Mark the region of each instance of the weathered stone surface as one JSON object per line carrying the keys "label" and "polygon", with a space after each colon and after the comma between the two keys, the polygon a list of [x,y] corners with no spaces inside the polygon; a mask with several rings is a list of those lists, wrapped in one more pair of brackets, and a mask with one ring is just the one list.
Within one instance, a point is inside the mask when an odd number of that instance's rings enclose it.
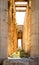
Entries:
{"label": "weathered stone surface", "polygon": [[25,59],[10,59],[12,60],[9,59],[4,61],[4,65],[29,65],[29,62]]}
{"label": "weathered stone surface", "polygon": [[[10,4],[11,2],[10,7],[8,11],[8,1],[6,0],[0,0],[0,58],[5,58],[12,54],[12,53],[17,51],[17,36],[16,25],[16,21],[15,8],[14,0],[10,0]],[[12,8],[12,6],[13,6],[13,7]]]}
{"label": "weathered stone surface", "polygon": [[29,6],[27,5],[26,15],[25,18],[23,31],[23,48],[26,52],[30,52],[31,45],[30,42],[30,22],[31,12],[31,8],[27,7]]}
{"label": "weathered stone surface", "polygon": [[31,42],[30,42],[32,47],[31,50],[31,56],[34,57],[39,56],[39,49],[38,51],[39,47],[39,29],[38,31],[39,25],[39,6],[38,8],[39,3],[38,5],[39,0],[32,0],[32,8],[31,6],[32,10],[31,14],[32,12],[31,17],[31,28],[30,26],[31,30]]}
{"label": "weathered stone surface", "polygon": [[8,59],[3,62],[3,65],[39,65],[39,59],[38,58],[34,58],[28,59],[30,58],[23,58],[25,59],[21,58],[23,59]]}
{"label": "weathered stone surface", "polygon": [[[8,12],[8,56],[12,54],[17,51],[17,36],[16,23],[16,13],[15,15],[16,11],[15,13],[15,7],[14,0],[10,0],[11,6],[10,4],[10,8]],[[13,7],[12,8],[12,6],[13,6]],[[13,12],[13,13],[12,14],[12,12]]]}
{"label": "weathered stone surface", "polygon": [[0,58],[7,58],[7,53],[8,41],[8,26],[7,21],[8,23],[8,10],[7,12],[8,6],[8,1],[6,0],[0,0]]}
{"label": "weathered stone surface", "polygon": [[26,19],[24,25],[23,40],[23,47],[25,51],[31,50],[29,51],[31,56],[35,56],[33,57],[39,56],[39,6],[38,8],[39,3],[38,5],[39,0],[32,0],[32,2],[31,9],[27,8],[27,12],[26,10],[27,14],[26,12],[27,16],[26,14],[27,18],[24,19]]}

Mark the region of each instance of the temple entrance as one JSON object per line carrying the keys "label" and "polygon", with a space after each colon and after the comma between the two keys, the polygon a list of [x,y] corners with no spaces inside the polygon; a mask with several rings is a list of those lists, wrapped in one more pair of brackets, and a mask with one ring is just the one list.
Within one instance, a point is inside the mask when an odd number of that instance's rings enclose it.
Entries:
{"label": "temple entrance", "polygon": [[0,65],[39,65],[39,0],[0,0]]}

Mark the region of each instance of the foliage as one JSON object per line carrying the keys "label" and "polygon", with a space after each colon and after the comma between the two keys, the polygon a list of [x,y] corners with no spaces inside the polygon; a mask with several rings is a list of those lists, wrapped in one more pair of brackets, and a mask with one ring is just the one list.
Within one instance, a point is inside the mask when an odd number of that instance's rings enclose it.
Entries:
{"label": "foliage", "polygon": [[19,53],[14,53],[11,55],[9,56],[12,58],[20,58],[20,53],[18,52]]}
{"label": "foliage", "polygon": [[27,51],[27,53],[23,50],[21,50],[20,53],[20,57],[22,58],[26,58],[30,57],[30,55]]}
{"label": "foliage", "polygon": [[24,51],[25,50],[19,49],[18,49],[17,53],[13,53],[13,54],[9,56],[12,58],[26,58],[30,57],[30,54],[29,53]]}

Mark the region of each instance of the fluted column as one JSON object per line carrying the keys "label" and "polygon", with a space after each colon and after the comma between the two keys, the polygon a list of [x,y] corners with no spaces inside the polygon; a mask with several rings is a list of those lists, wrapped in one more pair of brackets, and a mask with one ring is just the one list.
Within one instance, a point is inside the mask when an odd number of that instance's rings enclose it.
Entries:
{"label": "fluted column", "polygon": [[24,25],[23,29],[24,27],[23,32],[23,48],[25,51],[30,53],[31,46],[30,41],[30,24],[31,12],[31,6],[30,8],[27,4],[27,6],[25,18]]}
{"label": "fluted column", "polygon": [[17,29],[16,18],[16,14],[15,5],[15,1],[13,0],[13,10],[14,8],[13,13],[13,18],[14,30],[14,35],[13,33],[14,37],[13,36],[14,40],[14,45],[13,43],[14,46],[13,51],[16,52],[17,52],[17,45],[18,47],[17,40]]}
{"label": "fluted column", "polygon": [[32,57],[36,57],[39,56],[39,0],[32,0],[32,4],[31,9],[32,7],[31,18],[31,47],[32,45],[31,50],[31,55]]}
{"label": "fluted column", "polygon": [[8,35],[8,23],[7,25],[8,21],[8,10],[7,12],[8,8],[8,1],[6,0],[0,0],[0,58],[7,58],[7,53],[8,41],[8,37],[7,39]]}
{"label": "fluted column", "polygon": [[12,54],[17,51],[17,37],[16,24],[16,15],[15,8],[15,4],[14,0],[9,0],[10,5],[8,13],[8,56]]}
{"label": "fluted column", "polygon": [[13,20],[12,22],[13,18],[12,15],[13,15],[12,11],[13,12],[12,8],[13,10],[13,5],[12,7],[13,1],[11,0],[8,1],[9,4],[7,5],[9,5],[8,10],[8,56],[12,54],[13,52]]}

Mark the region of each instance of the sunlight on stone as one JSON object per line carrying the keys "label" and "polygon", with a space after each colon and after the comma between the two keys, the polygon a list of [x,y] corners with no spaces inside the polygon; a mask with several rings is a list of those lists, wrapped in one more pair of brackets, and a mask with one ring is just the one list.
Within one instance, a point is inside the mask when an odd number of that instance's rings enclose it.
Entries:
{"label": "sunlight on stone", "polygon": [[10,54],[10,57],[7,58],[20,58],[20,52],[16,52],[18,53],[14,52],[11,56]]}
{"label": "sunlight on stone", "polygon": [[16,10],[25,10],[26,12],[26,7],[16,7]]}

